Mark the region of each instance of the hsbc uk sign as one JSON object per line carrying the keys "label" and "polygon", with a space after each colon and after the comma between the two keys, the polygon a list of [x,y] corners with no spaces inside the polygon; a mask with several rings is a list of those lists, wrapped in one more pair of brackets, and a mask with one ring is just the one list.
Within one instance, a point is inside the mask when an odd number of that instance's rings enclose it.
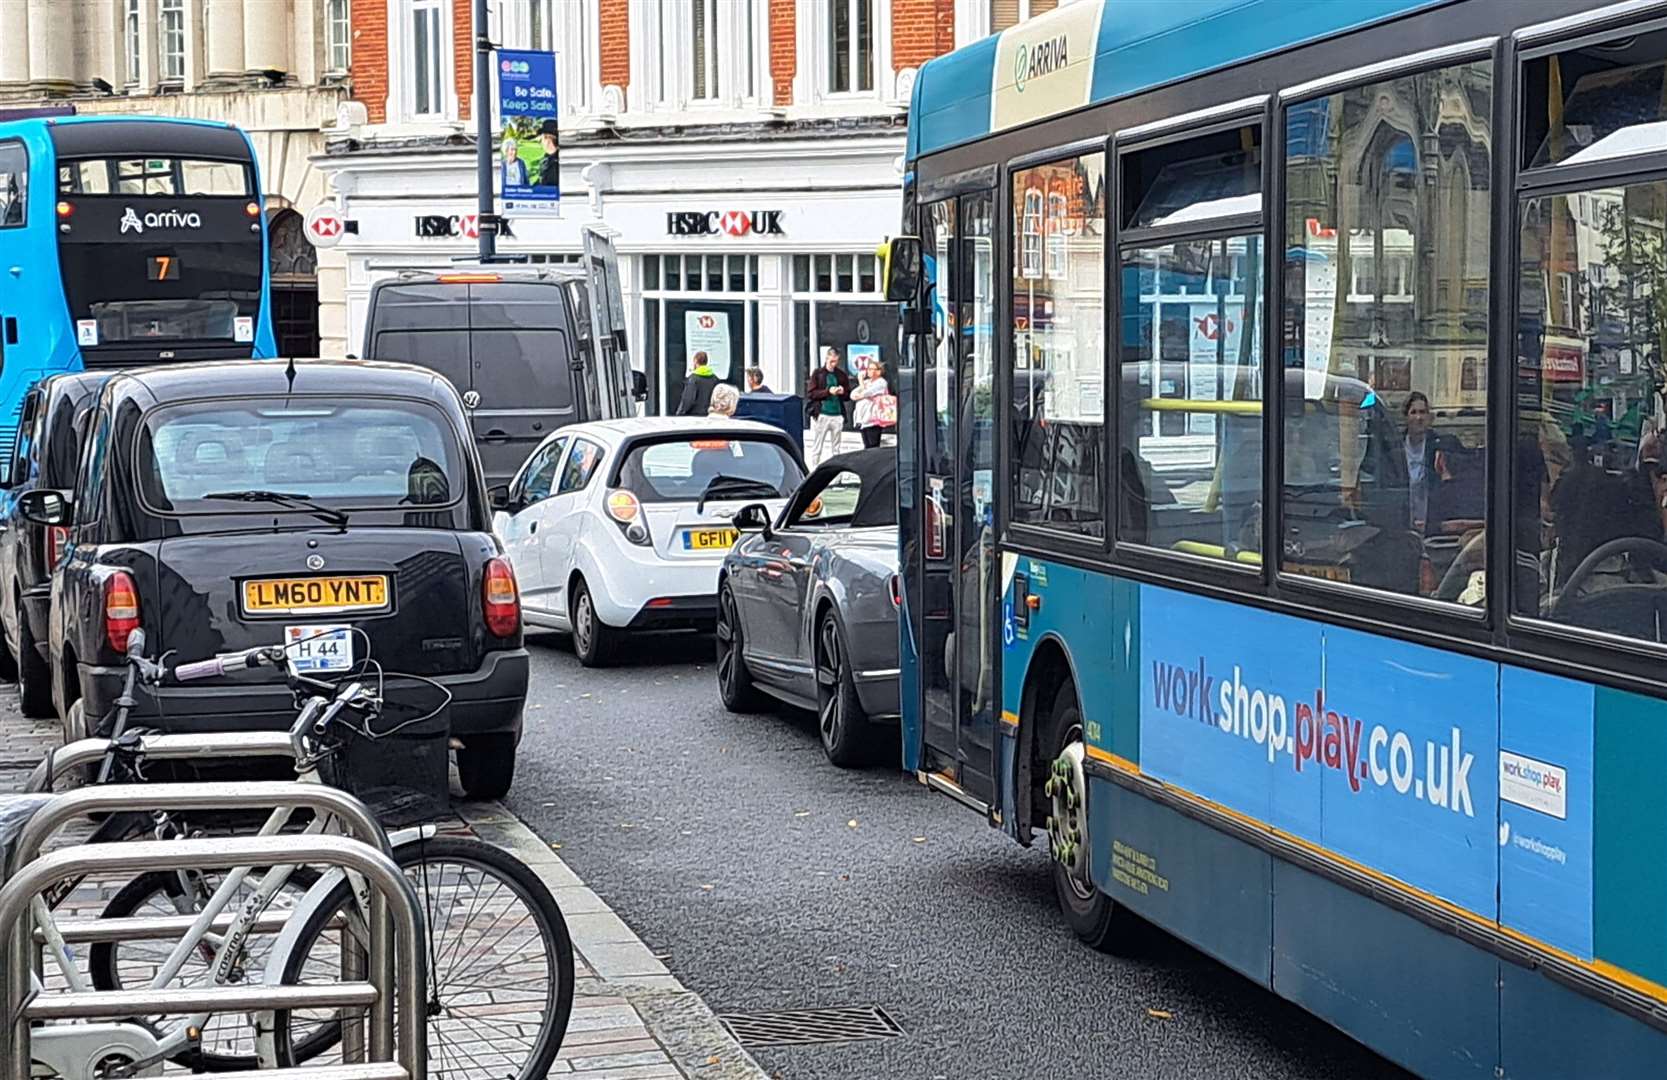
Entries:
{"label": "hsbc uk sign", "polygon": [[724,236],[739,238],[751,235],[770,236],[784,236],[781,210],[682,211],[667,213],[667,234],[673,236]]}

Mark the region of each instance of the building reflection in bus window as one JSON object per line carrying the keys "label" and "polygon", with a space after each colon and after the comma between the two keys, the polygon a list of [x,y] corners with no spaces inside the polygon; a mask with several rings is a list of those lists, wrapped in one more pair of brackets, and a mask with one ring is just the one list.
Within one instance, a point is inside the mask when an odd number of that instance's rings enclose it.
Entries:
{"label": "building reflection in bus window", "polygon": [[1478,606],[1486,596],[1485,567],[1465,574],[1460,556],[1480,557],[1484,521],[1490,237],[1492,76],[1489,63],[1475,62],[1359,87],[1294,106],[1288,114],[1285,176],[1287,241],[1283,335],[1286,378],[1283,571]]}
{"label": "building reflection in bus window", "polygon": [[1521,614],[1650,641],[1667,641],[1667,481],[1663,475],[1665,352],[1667,338],[1658,295],[1667,267],[1667,182],[1607,186],[1525,200],[1522,219],[1517,378],[1516,610]]}
{"label": "building reflection in bus window", "polygon": [[1106,204],[1104,155],[1096,153],[1021,170],[1013,174],[1013,252],[1012,521],[1099,538],[1104,536],[1102,437],[1104,426],[1104,233]]}

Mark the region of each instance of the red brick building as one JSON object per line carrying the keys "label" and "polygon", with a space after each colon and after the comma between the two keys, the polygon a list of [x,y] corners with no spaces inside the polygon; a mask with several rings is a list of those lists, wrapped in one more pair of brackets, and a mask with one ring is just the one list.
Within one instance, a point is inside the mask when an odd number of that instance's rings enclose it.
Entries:
{"label": "red brick building", "polygon": [[[492,0],[490,36],[499,46],[557,53],[563,200],[561,217],[514,218],[499,250],[543,262],[563,262],[581,251],[580,226],[599,220],[615,230],[631,313],[633,358],[649,373],[653,404],[676,400],[686,365],[686,325],[712,314],[727,326],[732,380],[747,366],[761,366],[771,386],[793,391],[821,347],[894,349],[894,313],[876,294],[874,247],[897,228],[907,106],[916,71],[926,60],[1057,6],[1053,0]],[[472,40],[469,0],[353,0],[352,93],[356,105],[319,162],[359,231],[348,238],[343,351],[357,351],[369,289],[377,278],[407,267],[444,267],[475,250],[467,218],[475,209]]]}

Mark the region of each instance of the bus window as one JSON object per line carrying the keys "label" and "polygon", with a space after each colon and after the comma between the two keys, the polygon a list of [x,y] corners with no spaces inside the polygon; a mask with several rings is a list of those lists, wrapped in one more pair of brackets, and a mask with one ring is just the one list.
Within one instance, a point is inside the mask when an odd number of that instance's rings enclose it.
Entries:
{"label": "bus window", "polygon": [[1283,571],[1480,606],[1487,586],[1483,567],[1446,589],[1448,572],[1484,551],[1486,371],[1465,360],[1488,354],[1492,80],[1490,64],[1475,62],[1355,88],[1291,107],[1288,119],[1284,365],[1300,377],[1286,385]]}
{"label": "bus window", "polygon": [[17,142],[0,143],[0,228],[24,226],[26,220],[27,171],[28,167],[27,152],[21,143]]}
{"label": "bus window", "polygon": [[[1264,259],[1260,217],[1262,208],[1260,127],[1250,126],[1127,153],[1119,159],[1128,241],[1121,251],[1120,418],[1119,465],[1124,487],[1119,539],[1256,566],[1262,554],[1262,352]],[[1180,224],[1218,234],[1200,239],[1167,239]],[[1140,229],[1165,228],[1164,238],[1142,243]],[[1219,235],[1243,221],[1255,230]]]}
{"label": "bus window", "polygon": [[1592,164],[1661,149],[1667,122],[1667,29],[1533,59],[1523,65],[1524,134],[1522,167],[1531,168],[1561,164]]}
{"label": "bus window", "polygon": [[59,189],[62,194],[89,195],[253,197],[254,193],[250,171],[246,163],[161,157],[141,158],[88,158],[61,162],[58,167]]}
{"label": "bus window", "polygon": [[1522,614],[1651,641],[1667,640],[1667,484],[1662,359],[1666,342],[1653,289],[1661,281],[1667,182],[1609,184],[1524,201],[1519,287],[1521,356],[1517,368],[1516,610]]}
{"label": "bus window", "polygon": [[1102,504],[1104,405],[1103,298],[1106,194],[1104,155],[1095,153],[1024,169],[1013,174],[1013,390],[1012,395],[1013,521],[1099,538],[1106,536]]}

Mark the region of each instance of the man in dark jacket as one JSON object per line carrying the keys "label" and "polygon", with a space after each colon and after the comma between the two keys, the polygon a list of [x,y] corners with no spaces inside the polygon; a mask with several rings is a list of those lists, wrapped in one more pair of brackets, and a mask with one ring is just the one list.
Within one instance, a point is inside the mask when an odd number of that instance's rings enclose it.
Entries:
{"label": "man in dark jacket", "polygon": [[694,369],[686,379],[676,416],[704,416],[708,414],[711,398],[719,379],[709,364],[709,359],[705,351],[698,351],[693,355]]}
{"label": "man in dark jacket", "polygon": [[839,351],[831,347],[825,350],[823,365],[811,371],[807,380],[807,393],[811,434],[807,463],[812,470],[822,461],[838,453],[844,425],[844,405],[852,388],[852,378],[841,368]]}
{"label": "man in dark jacket", "polygon": [[545,119],[539,128],[539,138],[545,155],[540,163],[536,186],[560,188],[559,139],[559,127],[555,119]]}

